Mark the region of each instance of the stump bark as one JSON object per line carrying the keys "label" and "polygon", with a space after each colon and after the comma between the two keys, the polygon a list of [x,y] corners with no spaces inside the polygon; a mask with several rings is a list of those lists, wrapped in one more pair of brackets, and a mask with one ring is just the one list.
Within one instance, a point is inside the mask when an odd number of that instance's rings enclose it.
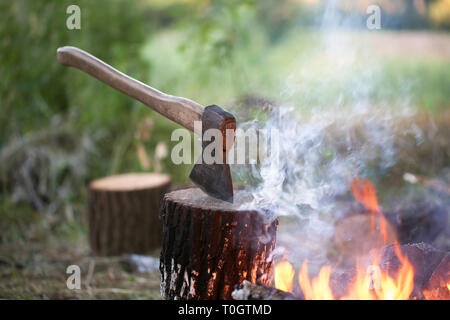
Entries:
{"label": "stump bark", "polygon": [[234,204],[229,203],[209,197],[197,188],[191,188],[171,192],[164,197],[160,210],[163,221],[163,233],[160,266],[162,280],[161,285],[161,295],[167,299],[231,299],[231,294],[235,287],[245,280],[270,286],[272,279],[272,262],[270,258],[271,252],[275,245],[276,237],[277,220],[269,216],[268,212],[264,213],[239,209],[241,204],[248,200],[243,192],[236,193]]}
{"label": "stump bark", "polygon": [[119,255],[127,253],[147,253],[159,247],[161,238],[162,225],[158,217],[158,212],[160,201],[169,188],[170,182],[169,176],[155,173],[135,173],[112,176],[96,180],[90,183],[88,193],[88,210],[89,238],[92,254],[102,256]]}

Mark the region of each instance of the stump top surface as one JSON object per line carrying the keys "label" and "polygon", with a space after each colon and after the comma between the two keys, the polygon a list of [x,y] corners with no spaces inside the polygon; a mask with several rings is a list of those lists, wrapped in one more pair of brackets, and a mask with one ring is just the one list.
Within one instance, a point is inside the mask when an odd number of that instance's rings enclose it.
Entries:
{"label": "stump top surface", "polygon": [[149,189],[159,187],[170,183],[170,177],[167,175],[155,173],[130,173],[124,174],[111,176],[102,178],[95,180],[90,183],[90,188],[93,189],[107,191],[127,191]]}
{"label": "stump top surface", "polygon": [[205,210],[236,211],[249,211],[249,209],[245,209],[247,203],[249,203],[253,200],[253,196],[250,193],[243,190],[235,190],[234,199],[234,204],[214,198],[208,195],[198,188],[188,188],[174,191],[167,194],[166,198],[170,201],[176,202],[186,206],[204,209]]}

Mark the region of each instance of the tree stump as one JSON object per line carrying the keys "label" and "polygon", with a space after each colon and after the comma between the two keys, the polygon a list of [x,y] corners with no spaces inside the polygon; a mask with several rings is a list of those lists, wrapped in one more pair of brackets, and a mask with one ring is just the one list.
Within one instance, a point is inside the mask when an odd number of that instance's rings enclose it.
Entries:
{"label": "tree stump", "polygon": [[89,240],[93,254],[102,256],[119,255],[126,253],[147,253],[161,246],[161,237],[162,225],[158,217],[158,210],[162,197],[167,191],[170,184],[170,178],[166,175],[151,173],[132,173],[112,176],[96,180],[90,183],[88,193],[88,210]]}
{"label": "tree stump", "polygon": [[272,262],[270,256],[271,252],[275,245],[276,237],[277,220],[262,212],[239,210],[240,204],[244,203],[249,195],[245,195],[243,191],[236,194],[234,204],[215,199],[207,195],[197,188],[191,188],[175,191],[165,195],[160,210],[163,221],[163,233],[160,266],[162,280],[161,285],[161,295],[167,299],[231,299],[231,294],[236,285],[240,285],[245,280],[270,286],[272,279]]}

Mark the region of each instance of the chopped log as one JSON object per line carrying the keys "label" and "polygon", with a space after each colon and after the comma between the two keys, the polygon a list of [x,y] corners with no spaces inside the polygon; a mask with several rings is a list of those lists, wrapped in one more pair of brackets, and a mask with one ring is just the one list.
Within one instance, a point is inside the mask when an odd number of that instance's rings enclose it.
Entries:
{"label": "chopped log", "polygon": [[163,234],[160,269],[162,278],[161,287],[161,295],[167,299],[231,299],[231,294],[235,286],[246,280],[255,283],[270,285],[272,280],[272,262],[269,258],[271,252],[275,245],[276,236],[277,220],[261,212],[240,210],[239,206],[247,200],[245,192],[236,192],[234,204],[215,199],[205,194],[198,188],[191,188],[172,192],[165,195],[160,210],[163,221]]}
{"label": "chopped log", "polygon": [[414,202],[408,205],[400,207],[384,213],[386,224],[386,239],[380,236],[380,231],[382,220],[382,216],[364,210],[364,208],[355,206],[348,214],[336,222],[332,249],[336,251],[332,253],[345,261],[347,264],[351,263],[351,258],[357,256],[367,253],[370,249],[398,242],[399,244],[418,243],[424,242],[431,244],[446,230],[448,223],[448,216],[449,210],[444,206],[434,204],[425,202]]}
{"label": "chopped log", "polygon": [[[445,286],[450,281],[448,268],[450,255],[449,253],[437,250],[431,246],[424,243],[401,245],[400,248],[403,255],[406,256],[414,268],[414,289],[410,298],[415,299],[425,299],[423,289],[427,290],[429,297],[435,296],[441,292],[444,285],[440,283],[442,278],[446,280]],[[381,261],[380,266],[383,271],[387,271],[390,275],[395,275],[401,266],[401,263],[396,254],[394,245],[389,245],[381,249]],[[436,294],[435,289],[439,289]]]}
{"label": "chopped log", "polygon": [[449,211],[446,207],[427,202],[417,202],[398,208],[398,209],[386,212],[386,216],[393,224],[397,230],[398,239],[401,244],[414,243],[419,243],[423,242],[431,244],[440,234],[446,230],[448,223],[448,217]]}
{"label": "chopped log", "polygon": [[[450,254],[436,249],[423,243],[415,244],[402,245],[400,249],[403,255],[406,256],[414,268],[414,289],[409,299],[446,300],[450,300],[450,291],[448,287],[450,283]],[[294,293],[290,293],[278,290],[264,285],[254,284],[244,281],[241,285],[234,290],[232,295],[235,300],[303,300],[304,296],[300,288],[294,288]],[[339,271],[335,269],[331,275],[329,284],[335,297],[339,299],[346,296],[350,284],[354,281],[356,273],[356,268],[347,268]],[[379,249],[375,249],[381,256],[380,266],[382,271],[386,272],[394,277],[396,275],[401,264],[396,254],[394,245],[389,245]]]}
{"label": "chopped log", "polygon": [[437,268],[435,269],[428,282],[425,286],[423,292],[424,295],[427,300],[450,300],[450,255],[447,254],[441,261]]}
{"label": "chopped log", "polygon": [[[373,248],[381,247],[387,244],[395,243],[396,239],[396,233],[391,224],[380,215],[369,212],[365,214],[352,214],[337,221],[335,225],[335,230],[333,240],[335,246],[340,256],[346,264],[353,264],[355,258],[364,255]],[[386,238],[384,238],[380,232],[383,226],[384,223],[386,231]]]}
{"label": "chopped log", "polygon": [[236,288],[232,293],[232,298],[235,300],[297,300],[300,299],[291,293],[279,290],[275,288],[260,284],[254,284],[246,280],[244,280],[241,285]]}
{"label": "chopped log", "polygon": [[129,253],[148,253],[161,246],[161,238],[162,224],[158,217],[159,205],[163,195],[168,190],[170,183],[170,178],[166,175],[151,173],[134,173],[107,177],[90,182],[88,193],[88,207],[89,241],[93,255],[106,256],[119,255]]}

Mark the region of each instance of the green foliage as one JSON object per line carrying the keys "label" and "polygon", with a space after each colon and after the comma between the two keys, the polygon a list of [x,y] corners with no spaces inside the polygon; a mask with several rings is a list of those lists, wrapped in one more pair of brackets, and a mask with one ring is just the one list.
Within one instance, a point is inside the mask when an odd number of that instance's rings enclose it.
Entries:
{"label": "green foliage", "polygon": [[[384,100],[392,100],[399,97],[399,93],[402,93],[402,88],[408,85],[407,92],[411,98],[411,104],[427,111],[431,111],[435,112],[442,111],[450,107],[450,64],[445,61],[430,59],[422,61],[403,59],[393,59],[385,62],[383,66],[383,83],[380,83],[377,88],[380,95],[385,93]],[[389,87],[389,94],[386,93]]]}
{"label": "green foliage", "polygon": [[[143,14],[138,7],[119,0],[107,1],[35,1],[19,0],[12,2],[2,2],[0,24],[1,51],[5,53],[0,58],[3,79],[0,90],[3,111],[0,126],[0,139],[4,142],[12,136],[17,135],[49,125],[51,118],[56,114],[65,114],[70,110],[76,110],[80,115],[79,125],[83,128],[87,126],[93,128],[116,126],[115,130],[123,130],[127,123],[119,115],[130,118],[137,105],[134,101],[77,71],[62,67],[56,60],[56,48],[65,45],[74,45],[85,49],[124,71],[142,78],[148,65],[139,56],[139,49],[149,33],[144,24],[133,22],[143,20]],[[75,3],[81,7],[81,30],[70,30],[66,29],[66,6]],[[108,130],[108,138],[113,138],[119,131]]]}
{"label": "green foliage", "polygon": [[[367,81],[371,85],[365,96],[369,102],[395,105],[409,101],[414,105],[431,111],[449,107],[450,66],[447,60],[392,58],[367,63],[376,71],[366,72],[367,65],[357,59],[341,72],[333,72],[336,60],[324,57],[320,33],[309,28],[322,18],[323,7],[307,7],[294,1],[246,0],[203,0],[199,1],[163,0],[69,0],[47,1],[16,0],[0,2],[0,111],[0,222],[8,221],[8,226],[16,224],[11,212],[19,211],[31,217],[37,212],[45,213],[48,222],[62,219],[75,221],[74,228],[81,225],[81,213],[84,209],[86,184],[92,179],[110,174],[147,170],[137,155],[138,146],[143,145],[149,158],[153,161],[157,144],[162,141],[168,145],[169,156],[161,161],[162,171],[170,174],[176,184],[187,183],[190,165],[173,165],[170,159],[171,148],[177,143],[170,140],[172,130],[179,126],[150,110],[141,104],[77,70],[61,66],[56,59],[56,48],[66,45],[77,46],[90,52],[120,70],[165,92],[190,98],[204,105],[218,104],[238,114],[238,121],[267,116],[256,107],[240,106],[240,98],[250,96],[310,109],[317,106],[349,105],[361,98],[355,88]],[[75,3],[81,7],[81,30],[68,30],[66,26],[66,7]],[[142,141],[135,137],[141,122],[149,116],[153,121],[150,139]],[[68,234],[73,228],[55,228]],[[331,155],[323,154],[327,160]]]}
{"label": "green foliage", "polygon": [[[15,197],[15,201],[24,201],[49,214],[77,204],[84,195],[85,183],[91,179],[108,174],[113,158],[124,137],[132,137],[138,122],[146,110],[137,102],[78,71],[64,67],[56,61],[56,48],[66,45],[78,46],[90,52],[125,72],[144,80],[150,67],[148,62],[139,55],[141,47],[153,30],[145,22],[145,8],[138,3],[131,4],[122,0],[38,1],[0,1],[0,67],[2,78],[0,85],[0,146],[2,186],[0,193],[3,197]],[[70,30],[66,27],[67,7],[76,3],[81,9],[81,30]],[[117,166],[117,171],[140,169],[138,161],[125,158]],[[3,202],[1,210],[4,213],[12,209]],[[28,188],[22,179],[29,182]]]}

